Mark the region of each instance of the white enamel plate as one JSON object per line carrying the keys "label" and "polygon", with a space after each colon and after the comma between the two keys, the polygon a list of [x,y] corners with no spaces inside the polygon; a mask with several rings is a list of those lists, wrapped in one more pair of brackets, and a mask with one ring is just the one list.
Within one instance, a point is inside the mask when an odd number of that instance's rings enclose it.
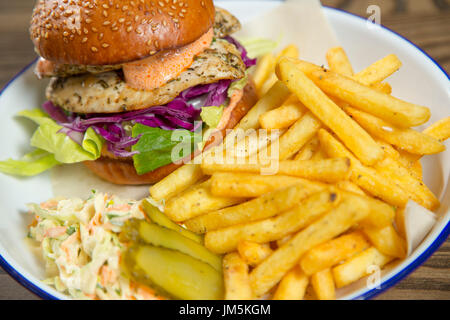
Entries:
{"label": "white enamel plate", "polygon": [[[325,8],[325,13],[332,25],[342,46],[346,49],[356,70],[360,70],[371,63],[391,53],[395,53],[403,63],[403,68],[389,80],[394,89],[394,95],[405,100],[430,107],[433,115],[431,122],[450,115],[450,104],[449,77],[441,67],[421,50],[405,39],[384,27],[373,32],[368,31],[365,20],[341,11]],[[40,282],[44,274],[42,262],[37,259],[24,242],[31,217],[26,214],[25,204],[31,202],[42,202],[52,197],[50,175],[48,173],[29,179],[20,179],[0,174],[0,265],[18,281],[27,288],[43,298],[50,299],[65,299],[68,298]],[[423,161],[425,182],[440,199],[443,204],[438,211],[438,222],[426,238],[410,257],[383,273],[380,287],[368,290],[365,279],[337,293],[341,299],[368,299],[373,297],[394,285],[419,266],[446,240],[450,231],[449,221],[450,215],[450,189],[448,185],[450,169],[450,146],[447,142],[447,151],[439,155],[430,157]],[[34,127],[27,121],[13,117],[19,110],[37,108],[44,100],[45,81],[38,81],[33,74],[32,65],[29,65],[13,79],[0,93],[0,108],[2,116],[0,118],[0,159],[17,158],[29,151],[29,140]],[[262,11],[270,9],[277,5],[277,1],[217,1],[218,5],[226,8],[238,16],[243,22]]]}

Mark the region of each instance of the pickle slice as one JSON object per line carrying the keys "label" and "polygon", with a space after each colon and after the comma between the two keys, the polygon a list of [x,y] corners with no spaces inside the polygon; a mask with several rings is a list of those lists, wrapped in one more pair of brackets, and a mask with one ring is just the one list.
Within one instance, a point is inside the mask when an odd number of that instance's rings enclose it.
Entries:
{"label": "pickle slice", "polygon": [[195,241],[201,244],[203,243],[203,236],[194,233],[182,227],[171,220],[163,213],[156,207],[146,200],[142,201],[143,208],[148,217],[156,224],[161,226],[178,232],[185,237]]}
{"label": "pickle slice", "polygon": [[207,263],[221,273],[222,268],[222,259],[218,256],[212,253],[202,245],[192,240],[187,238],[175,231],[153,224],[141,220],[139,227],[139,237],[145,242],[152,245],[179,251],[203,262]]}
{"label": "pickle slice", "polygon": [[223,281],[222,274],[209,265],[182,253],[172,250],[151,246],[142,246],[137,249],[135,257],[137,266],[145,273],[146,278],[150,281],[152,285],[156,285],[177,299],[192,300],[219,300],[223,298]]}

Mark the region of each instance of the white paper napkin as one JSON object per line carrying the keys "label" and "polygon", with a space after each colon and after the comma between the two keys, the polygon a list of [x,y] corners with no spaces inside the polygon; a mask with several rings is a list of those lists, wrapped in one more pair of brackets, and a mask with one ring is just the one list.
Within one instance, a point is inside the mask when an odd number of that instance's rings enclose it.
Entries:
{"label": "white paper napkin", "polygon": [[262,15],[243,25],[243,29],[236,34],[237,38],[268,38],[276,41],[280,40],[280,47],[282,48],[289,44],[296,44],[300,50],[301,58],[319,65],[326,64],[326,53],[329,48],[339,45],[336,36],[324,14],[319,0],[291,0],[281,4],[276,8]]}

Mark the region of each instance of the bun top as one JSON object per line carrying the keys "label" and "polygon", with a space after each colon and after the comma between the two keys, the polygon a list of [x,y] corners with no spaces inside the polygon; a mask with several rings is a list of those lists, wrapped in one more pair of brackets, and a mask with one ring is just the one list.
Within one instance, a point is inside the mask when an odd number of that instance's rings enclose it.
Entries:
{"label": "bun top", "polygon": [[192,43],[208,31],[214,25],[215,11],[213,0],[50,0],[38,0],[34,9],[31,22],[30,33],[37,52],[44,58],[55,63],[82,65],[112,65],[139,60],[163,50],[174,49]]}

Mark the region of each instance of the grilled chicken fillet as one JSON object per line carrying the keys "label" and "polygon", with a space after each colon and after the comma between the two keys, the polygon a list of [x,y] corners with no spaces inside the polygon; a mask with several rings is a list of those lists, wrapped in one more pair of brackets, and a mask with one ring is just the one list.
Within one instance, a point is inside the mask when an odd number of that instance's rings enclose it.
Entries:
{"label": "grilled chicken fillet", "polygon": [[86,74],[80,76],[53,78],[47,90],[47,98],[64,109],[76,113],[115,113],[143,109],[152,106],[166,104],[174,99],[183,91],[196,85],[213,83],[223,79],[239,79],[245,76],[245,67],[235,46],[226,41],[217,39],[212,44],[210,48],[198,55],[192,65],[176,79],[171,81],[162,87],[157,88],[151,91],[137,90],[132,88],[126,84],[120,72],[115,71],[98,74]]}

